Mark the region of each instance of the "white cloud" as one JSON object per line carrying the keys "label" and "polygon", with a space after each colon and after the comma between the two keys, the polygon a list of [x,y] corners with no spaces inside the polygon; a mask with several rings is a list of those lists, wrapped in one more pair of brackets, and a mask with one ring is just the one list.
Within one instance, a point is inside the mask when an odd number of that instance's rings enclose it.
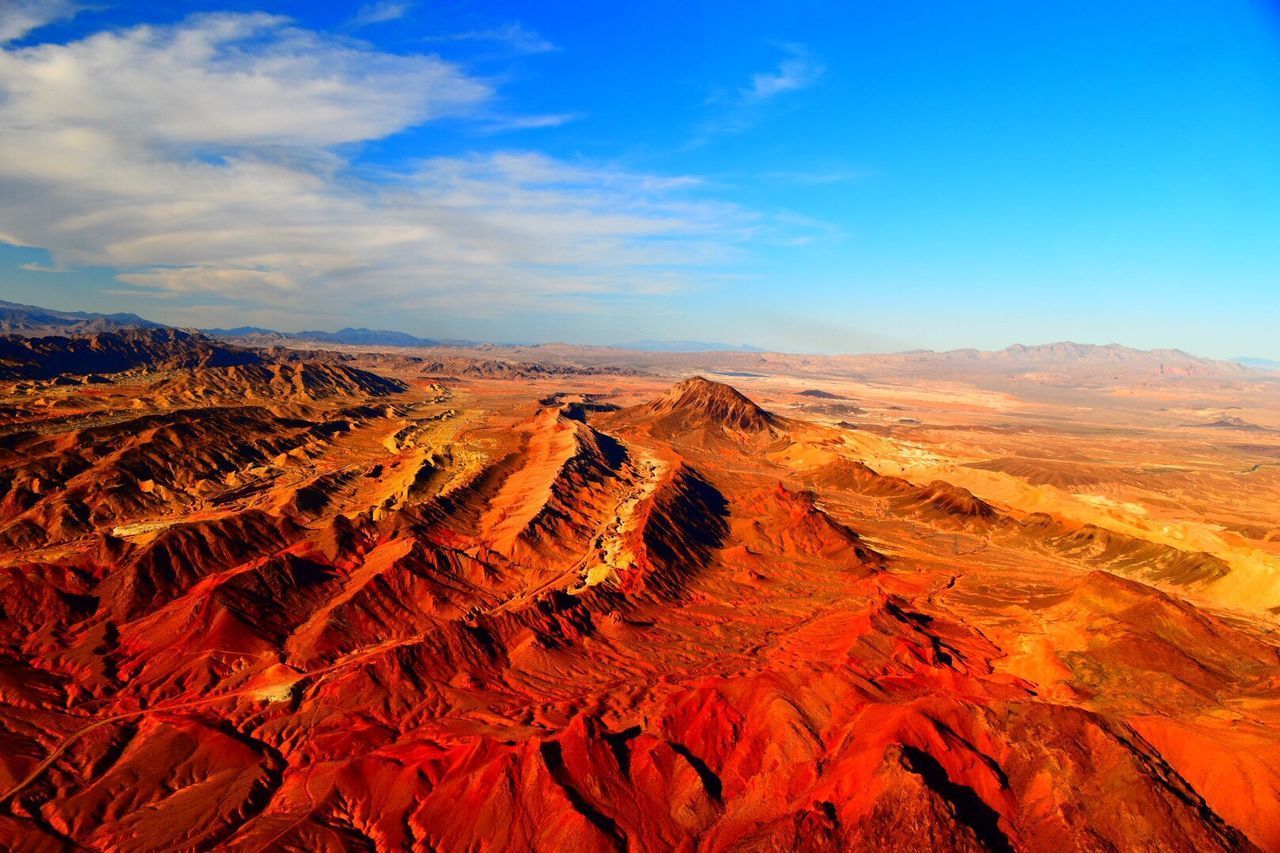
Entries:
{"label": "white cloud", "polygon": [[0,0],[0,45],[16,40],[50,23],[73,17],[82,9],[80,5],[69,0]]}
{"label": "white cloud", "polygon": [[168,291],[115,288],[102,288],[98,292],[105,295],[133,299],[171,299],[180,295],[176,292]]}
{"label": "white cloud", "polygon": [[379,0],[381,1],[362,5],[350,21],[349,27],[356,28],[398,20],[406,15],[412,4],[405,2],[395,2],[395,0]]}
{"label": "white cloud", "polygon": [[720,92],[707,99],[712,112],[697,129],[688,145],[696,147],[705,144],[719,135],[743,132],[753,127],[777,110],[780,96],[808,88],[818,82],[825,72],[825,67],[802,45],[786,44],[781,46],[784,56],[772,70],[753,74],[748,84],[728,93]]}
{"label": "white cloud", "polygon": [[189,266],[173,268],[158,268],[143,272],[119,274],[115,277],[121,282],[143,288],[141,292],[158,291],[173,293],[235,293],[262,288],[286,292],[296,288],[297,282],[281,271],[269,269],[242,269],[213,266]]}
{"label": "white cloud", "polygon": [[753,74],[749,86],[742,90],[742,95],[745,100],[758,102],[771,99],[779,95],[808,88],[817,82],[825,72],[825,67],[811,56],[805,48],[797,45],[788,45],[784,48],[787,54],[772,71]]}
{"label": "white cloud", "polygon": [[430,159],[395,171],[370,172],[350,161],[351,143],[377,139],[448,114],[489,121],[490,88],[439,57],[384,54],[362,43],[307,32],[276,16],[219,14],[195,17],[177,25],[101,33],[67,44],[0,50],[0,230],[8,242],[47,248],[56,267],[103,266],[119,270],[118,280],[139,292],[213,300],[225,314],[248,308],[262,316],[353,317],[374,307],[489,315],[601,294],[643,294],[683,287],[696,270],[729,257],[734,241],[755,226],[749,213],[698,199],[696,179],[642,175],[606,166],[582,166],[523,152]]}
{"label": "white cloud", "polygon": [[431,36],[424,39],[429,42],[491,42],[503,45],[509,50],[521,54],[534,54],[558,51],[557,46],[533,30],[518,22],[512,22],[494,28]]}
{"label": "white cloud", "polygon": [[216,14],[196,17],[176,27],[138,27],[119,33],[100,33],[68,45],[48,44],[0,53],[0,84],[8,101],[3,107],[7,122],[79,136],[83,145],[96,144],[89,136],[107,132],[123,141],[212,145],[326,145],[377,138],[428,119],[465,112],[492,95],[488,87],[464,75],[457,67],[433,57],[392,55],[292,27],[282,18],[260,14],[242,15]]}
{"label": "white cloud", "polygon": [[497,118],[485,129],[490,132],[499,132],[516,130],[539,129],[559,126],[578,120],[583,117],[578,113],[559,113],[555,114],[541,114],[518,116],[507,118]]}

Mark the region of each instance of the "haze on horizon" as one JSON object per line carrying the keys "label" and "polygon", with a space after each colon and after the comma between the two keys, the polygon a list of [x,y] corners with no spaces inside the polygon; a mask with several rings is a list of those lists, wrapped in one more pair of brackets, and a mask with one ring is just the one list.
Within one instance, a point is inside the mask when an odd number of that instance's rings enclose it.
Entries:
{"label": "haze on horizon", "polygon": [[274,3],[79,4],[68,0],[6,0],[0,21],[0,298],[66,310],[127,311],[180,326],[383,327],[431,337],[588,343],[681,339],[744,342],[774,350],[844,352],[1001,346],[1061,340],[1179,348],[1202,355],[1280,357],[1280,240],[1280,20],[1270,2],[1075,4],[816,3],[797,6],[663,3],[582,13],[574,4]]}

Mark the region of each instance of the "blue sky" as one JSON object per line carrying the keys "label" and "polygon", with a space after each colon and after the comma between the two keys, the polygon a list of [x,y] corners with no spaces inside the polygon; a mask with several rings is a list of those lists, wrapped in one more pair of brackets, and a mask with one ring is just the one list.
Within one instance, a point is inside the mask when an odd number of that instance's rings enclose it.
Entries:
{"label": "blue sky", "polygon": [[290,329],[360,325],[487,340],[604,343],[650,338],[734,341],[787,350],[843,352],[1077,341],[1280,358],[1280,13],[1264,2],[907,2],[639,4],[416,2],[155,4],[9,0],[0,18],[0,297],[66,309],[125,310],[179,325],[262,325]]}

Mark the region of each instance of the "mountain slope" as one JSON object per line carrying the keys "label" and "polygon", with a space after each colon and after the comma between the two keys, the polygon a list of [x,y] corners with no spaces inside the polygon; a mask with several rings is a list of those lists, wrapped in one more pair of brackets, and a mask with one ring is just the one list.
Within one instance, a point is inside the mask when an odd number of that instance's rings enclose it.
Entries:
{"label": "mountain slope", "polygon": [[66,336],[30,337],[7,335],[0,337],[0,379],[48,379],[62,374],[115,373],[140,367],[156,370],[230,366],[261,363],[264,358],[253,352],[220,344],[198,333],[166,328],[125,330]]}
{"label": "mountain slope", "polygon": [[305,363],[253,363],[240,365],[202,367],[170,376],[152,386],[153,393],[165,398],[188,402],[206,399],[255,397],[264,399],[319,400],[337,396],[360,397],[379,397],[404,391],[408,387],[405,383],[349,366]]}
{"label": "mountain slope", "polygon": [[164,326],[129,313],[114,313],[108,314],[77,311],[61,311],[0,300],[0,334],[13,334],[33,337],[64,334],[80,334],[127,329],[158,329]]}
{"label": "mountain slope", "polygon": [[[727,385],[521,362],[435,362],[403,352],[244,351],[163,329],[24,344],[14,365],[49,369],[95,356],[137,366],[90,385],[63,375],[0,386],[0,848],[128,850],[1102,850],[1241,851],[1280,844],[1280,658],[1272,596],[1280,433],[1182,429],[1165,386],[1148,409],[1082,407],[1075,395],[1020,397],[828,375],[821,383],[865,406],[855,425],[803,408],[813,382],[795,376],[752,379],[784,419]],[[1226,609],[1214,591],[1243,577],[1257,593]]]}
{"label": "mountain slope", "polygon": [[754,434],[767,433],[780,426],[781,420],[758,406],[731,386],[694,376],[673,386],[661,397],[643,407],[642,415],[667,432],[685,432],[697,429],[721,429]]}

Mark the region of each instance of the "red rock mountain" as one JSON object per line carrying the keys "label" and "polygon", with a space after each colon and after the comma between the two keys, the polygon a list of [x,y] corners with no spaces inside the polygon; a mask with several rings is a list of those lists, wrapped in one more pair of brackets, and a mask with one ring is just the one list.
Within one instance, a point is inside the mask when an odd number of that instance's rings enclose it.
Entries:
{"label": "red rock mountain", "polygon": [[[118,336],[10,349],[17,380],[5,382],[0,435],[0,848],[18,850],[1176,850],[1280,849],[1280,659],[1271,614],[1219,608],[1204,594],[1252,565],[1203,535],[1200,551],[1153,528],[1110,529],[1057,514],[1057,475],[1020,493],[1001,470],[939,463],[957,431],[880,432],[770,414],[732,387],[694,376],[653,397],[666,380],[550,369],[513,374],[484,363],[444,376],[413,358],[223,350],[198,338]],[[70,364],[87,368],[86,353],[105,353],[100,383],[27,378]],[[1007,458],[1012,432],[980,430],[961,460]],[[1270,540],[1255,538],[1247,559],[1263,560]],[[1151,482],[1194,483],[1162,467]],[[928,464],[927,475],[908,480],[908,464]],[[1109,511],[1122,502],[1085,493]]]}
{"label": "red rock mountain", "polygon": [[673,386],[661,397],[645,406],[645,414],[670,432],[709,428],[721,428],[746,433],[762,433],[770,431],[779,425],[779,419],[758,406],[731,386],[694,376]]}

